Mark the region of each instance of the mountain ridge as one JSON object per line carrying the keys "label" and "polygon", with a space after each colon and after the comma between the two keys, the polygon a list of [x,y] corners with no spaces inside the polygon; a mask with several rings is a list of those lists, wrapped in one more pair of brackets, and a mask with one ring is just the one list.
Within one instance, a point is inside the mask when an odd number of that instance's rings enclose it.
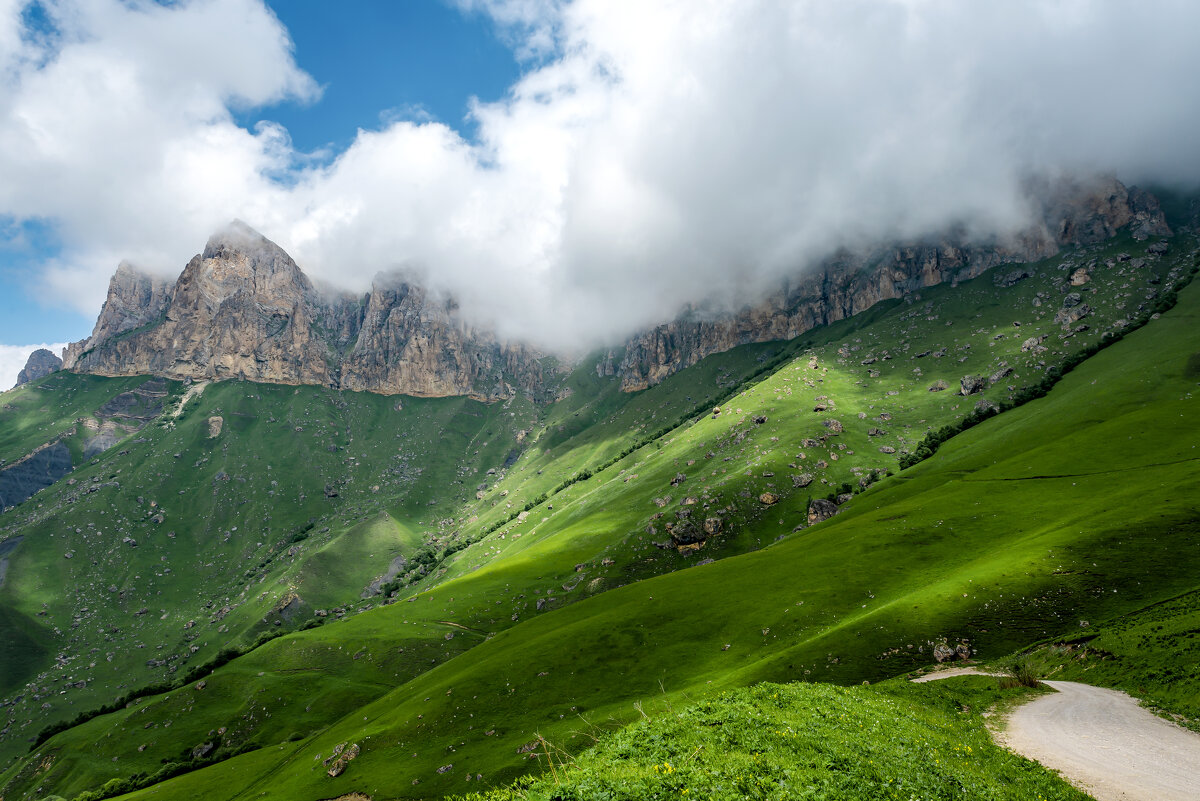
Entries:
{"label": "mountain ridge", "polygon": [[[553,354],[519,342],[509,342],[461,317],[456,302],[399,277],[379,277],[364,296],[319,291],[284,250],[238,220],[214,235],[173,284],[122,262],[111,280],[107,298],[90,338],[65,348],[64,369],[109,376],[147,374],[178,379],[244,379],[426,397],[465,396],[484,401],[503,400],[521,394],[542,402],[560,396],[564,372],[580,364],[579,358]],[[1128,226],[1135,239],[1173,235],[1157,199],[1150,193],[1106,177],[1082,182],[1066,180],[1030,190],[1038,205],[1034,226],[1002,239],[973,244],[964,229],[923,241],[834,254],[813,270],[795,275],[759,301],[730,312],[688,306],[674,319],[636,334],[598,357],[597,374],[619,378],[622,391],[641,391],[708,356],[740,345],[795,338],[806,331],[850,317],[878,303],[942,283],[968,280],[1001,263],[1027,263],[1055,255],[1063,246],[1096,244]]]}

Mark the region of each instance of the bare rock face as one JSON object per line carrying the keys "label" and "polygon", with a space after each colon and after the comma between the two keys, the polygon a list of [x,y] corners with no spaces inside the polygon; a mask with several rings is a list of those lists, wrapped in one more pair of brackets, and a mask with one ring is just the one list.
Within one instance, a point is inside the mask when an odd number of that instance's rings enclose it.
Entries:
{"label": "bare rock face", "polygon": [[[319,315],[319,299],[310,282],[283,250],[238,222],[210,240],[203,253],[190,260],[157,315],[160,296],[150,278],[129,276],[129,270],[117,270],[98,326],[73,365],[75,370],[105,375],[155,374],[175,378],[218,379],[240,377],[275,383],[329,384],[330,376],[326,344],[314,335],[313,322]],[[126,309],[128,290],[141,291],[149,304],[143,313]]]}
{"label": "bare rock face", "polygon": [[[203,253],[192,259],[174,284],[144,275],[126,263],[117,269],[92,336],[64,351],[65,368],[106,375],[151,374],[175,378],[213,379],[238,378],[288,384],[316,384],[345,389],[422,396],[464,395],[489,402],[522,394],[545,401],[559,397],[559,367],[543,354],[517,343],[507,343],[459,316],[455,302],[398,279],[379,281],[365,297],[320,293],[283,250],[243,224],[236,223],[209,241]],[[789,339],[928,286],[973,278],[996,265],[1032,262],[1054,255],[1063,246],[1099,242],[1125,226],[1140,239],[1171,235],[1155,197],[1110,179],[1030,183],[1036,225],[1001,241],[969,243],[965,230],[917,243],[835,254],[818,267],[786,281],[759,303],[731,312],[702,307],[688,308],[678,318],[637,335],[602,356],[595,368],[600,376],[617,376],[625,392],[647,388],[715,353],[744,344]],[[997,278],[1001,286],[1029,277],[1020,269]],[[1083,309],[1058,313],[1070,324],[1088,312]]]}
{"label": "bare rock face", "polygon": [[542,355],[524,347],[499,343],[489,332],[475,330],[458,319],[454,302],[432,299],[421,289],[404,283],[377,285],[365,299],[345,295],[329,297],[318,291],[284,250],[237,221],[210,240],[202,253],[191,260],[173,287],[122,264],[110,284],[109,295],[91,338],[68,348],[69,367],[78,371],[106,375],[154,374],[174,378],[209,379],[241,378],[271,383],[319,385],[389,394],[398,393],[420,396],[466,395],[484,400],[507,398],[520,391],[536,397],[545,393],[548,376],[542,366]]}
{"label": "bare rock face", "polygon": [[[1102,242],[1127,225],[1138,238],[1171,235],[1158,201],[1142,189],[1128,189],[1113,177],[1082,182],[1066,180],[1029,187],[1040,222],[1006,241],[970,244],[962,233],[920,243],[882,248],[867,253],[841,253],[825,261],[820,268],[785,284],[760,303],[732,313],[710,313],[690,308],[676,320],[632,337],[625,345],[625,356],[617,369],[625,391],[645,389],[712,354],[745,344],[789,339],[815,327],[829,324],[866,310],[876,303],[944,282],[970,279],[999,264],[1037,261],[1055,255],[1062,246]],[[1020,270],[997,278],[1000,285],[1012,285],[1029,274]]]}
{"label": "bare rock face", "polygon": [[457,305],[451,300],[430,298],[422,288],[405,283],[390,286],[376,284],[371,291],[356,343],[341,365],[340,385],[347,389],[432,397],[466,395],[489,400],[511,397],[518,390],[532,396],[540,396],[546,387],[539,354],[523,346],[500,343],[490,332],[474,329],[457,316]]}
{"label": "bare rock face", "polygon": [[132,330],[137,329],[161,318],[169,302],[173,286],[170,281],[145,274],[127,262],[122,262],[110,280],[108,295],[89,339],[68,345],[64,352],[63,359],[65,369],[75,369],[82,354],[101,343]]}
{"label": "bare rock face", "polygon": [[62,360],[50,351],[46,349],[38,349],[31,353],[24,368],[20,372],[17,377],[16,386],[22,385],[55,372],[62,368],[63,364]]}

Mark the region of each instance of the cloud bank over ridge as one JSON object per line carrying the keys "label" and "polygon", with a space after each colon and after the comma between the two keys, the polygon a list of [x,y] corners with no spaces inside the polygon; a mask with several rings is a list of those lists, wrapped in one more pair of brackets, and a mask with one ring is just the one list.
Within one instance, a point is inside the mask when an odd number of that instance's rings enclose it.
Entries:
{"label": "cloud bank over ridge", "polygon": [[738,301],[840,246],[931,233],[959,222],[982,234],[1010,230],[1027,220],[1022,179],[1040,172],[1114,172],[1126,182],[1200,183],[1200,97],[1189,84],[1200,71],[1200,6],[1180,0],[1017,0],[997,5],[931,0],[799,0],[793,4],[750,0],[458,0],[466,13],[490,13],[528,67],[501,102],[473,105],[477,140],[437,121],[398,121],[359,133],[351,147],[329,160],[298,152],[278,124],[239,128],[230,109],[258,108],[286,99],[319,103],[319,91],[284,29],[260,0],[198,0],[162,5],[144,0],[48,0],[52,31],[30,27],[26,0],[0,1],[0,217],[53,220],[66,247],[44,280],[82,309],[97,310],[109,275],[122,257],[162,274],[176,274],[213,231],[237,216],[279,243],[315,278],[358,292],[380,271],[407,270],[458,298],[465,312],[511,336],[543,344],[584,345],[613,338],[673,316],[683,304],[714,296]]}

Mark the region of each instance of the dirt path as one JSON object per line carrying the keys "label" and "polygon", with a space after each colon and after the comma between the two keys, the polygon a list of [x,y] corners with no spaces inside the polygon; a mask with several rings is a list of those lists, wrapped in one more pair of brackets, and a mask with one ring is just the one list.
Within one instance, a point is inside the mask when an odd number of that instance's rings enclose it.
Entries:
{"label": "dirt path", "polygon": [[[1001,745],[1054,770],[1099,801],[1200,801],[1200,736],[1153,715],[1125,693],[1074,682],[1043,681],[1058,692],[1038,698],[1017,708],[1008,716],[1006,730],[992,733]],[[965,675],[997,675],[969,667],[939,669],[912,681],[925,682]]]}
{"label": "dirt path", "polygon": [[914,683],[923,683],[960,676],[969,675],[996,676],[1001,674],[985,672],[973,667],[952,667],[948,668],[940,668],[934,671],[911,680]]}
{"label": "dirt path", "polygon": [[1124,693],[1073,682],[1046,681],[1056,692],[1020,706],[1009,716],[1006,730],[997,738],[1004,746],[1057,771],[1100,801],[1197,801],[1200,797],[1200,736],[1153,715]]}

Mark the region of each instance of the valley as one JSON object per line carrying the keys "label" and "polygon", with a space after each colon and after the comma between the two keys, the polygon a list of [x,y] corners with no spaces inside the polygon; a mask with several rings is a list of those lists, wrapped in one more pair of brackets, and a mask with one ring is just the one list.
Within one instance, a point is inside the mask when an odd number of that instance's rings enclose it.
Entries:
{"label": "valley", "polygon": [[[547,769],[548,742],[564,761],[607,734],[579,763],[576,797],[590,797],[625,741],[647,735],[624,724],[672,727],[680,743],[716,750],[672,710],[720,703],[723,717],[764,704],[772,682],[790,682],[778,726],[811,727],[803,716],[824,703],[885,727],[895,693],[942,722],[955,690],[896,689],[885,681],[948,658],[999,659],[1041,641],[1070,675],[1089,666],[1063,655],[1082,630],[1115,639],[1144,610],[1169,609],[1196,589],[1199,464],[1194,410],[1198,245],[1186,226],[1169,240],[1133,238],[1131,230],[1024,264],[1001,263],[970,278],[924,286],[783,340],[748,343],[707,356],[634,393],[612,365],[620,353],[547,364],[547,392],[429,398],[196,375],[110,377],[58,371],[0,396],[0,470],[7,471],[47,444],[68,452],[71,468],[0,515],[3,798],[280,798],[433,798],[490,787],[505,797],[510,782]],[[1156,658],[1120,649],[1121,669],[1103,660],[1091,673],[1114,687],[1132,682],[1165,709],[1195,719],[1191,692],[1159,676]],[[648,766],[678,757],[648,749],[630,781],[667,788]],[[1060,780],[1038,774],[1022,792],[1077,798]],[[979,743],[998,772],[1017,770],[1003,752]],[[960,692],[996,700],[976,679]],[[1178,653],[1176,639],[1150,652]]]}

